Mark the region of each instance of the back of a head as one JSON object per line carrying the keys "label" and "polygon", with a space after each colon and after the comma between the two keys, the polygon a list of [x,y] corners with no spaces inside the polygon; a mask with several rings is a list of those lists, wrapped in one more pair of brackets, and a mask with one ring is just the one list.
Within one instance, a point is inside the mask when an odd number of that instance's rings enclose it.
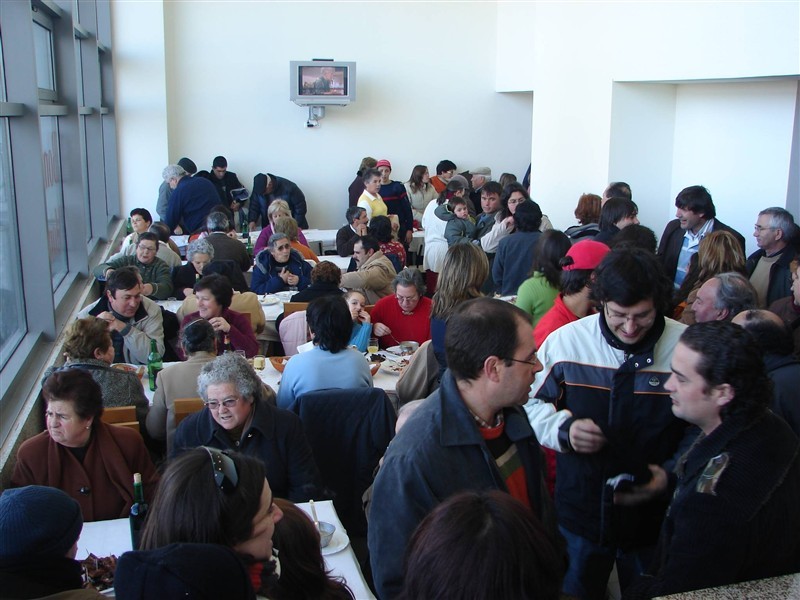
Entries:
{"label": "back of a head", "polygon": [[481,288],[489,274],[490,268],[486,254],[480,247],[473,244],[457,244],[448,248],[438,279],[434,296],[431,316],[437,318],[446,320],[455,308],[463,301],[481,296]]}
{"label": "back of a head", "polygon": [[186,173],[190,175],[194,175],[197,171],[197,167],[195,163],[190,158],[184,157],[179,160],[177,164],[184,169]]}
{"label": "back of a head", "polygon": [[230,221],[225,213],[218,211],[214,211],[209,214],[206,221],[206,227],[209,232],[219,232],[226,233],[230,228]]}
{"label": "back of a head", "polygon": [[792,332],[789,326],[777,314],[761,309],[750,309],[739,313],[733,318],[732,322],[742,327],[752,335],[754,340],[764,354],[771,354],[781,356],[791,356],[794,351]]}
{"label": "back of a head", "polygon": [[185,325],[181,333],[181,344],[187,354],[191,354],[202,351],[209,352],[215,352],[216,333],[212,325],[204,319],[199,318]]}
{"label": "back of a head", "polygon": [[390,219],[386,216],[380,215],[382,216],[376,216],[371,219],[368,226],[368,231],[370,235],[375,237],[380,243],[387,243],[391,241],[392,237],[392,225]]}
{"label": "back of a head", "polygon": [[519,204],[513,216],[517,231],[530,232],[538,231],[542,220],[542,212],[540,207],[537,202],[531,201]]}
{"label": "back of a head", "polygon": [[[35,485],[18,488],[7,489],[0,496],[0,567],[5,568],[13,566],[34,565],[53,559],[67,557],[80,535],[83,523],[80,506],[77,502],[60,489]],[[43,578],[48,576],[47,572],[42,572]]]}
{"label": "back of a head", "polygon": [[299,231],[296,220],[291,217],[278,217],[274,223],[273,230],[277,233],[284,233],[288,237],[290,241],[298,241]]}
{"label": "back of a head", "polygon": [[309,304],[306,311],[306,317],[309,329],[313,332],[313,342],[322,349],[335,353],[347,348],[352,330],[352,319],[346,301],[340,296],[324,296],[312,300]]}
{"label": "back of a head", "polygon": [[632,191],[629,185],[625,182],[619,181],[621,182],[615,182],[609,183],[602,197],[607,200],[614,197],[632,199]]}
{"label": "back of a head", "polygon": [[[552,287],[557,288],[559,284],[561,275],[561,268],[560,261],[572,247],[569,238],[562,232],[558,230],[552,229],[543,233],[537,242],[534,251],[534,256],[532,266],[532,273],[538,272],[543,274],[548,282]],[[531,203],[522,203],[518,208],[517,211],[524,206]]]}
{"label": "back of a head", "polygon": [[406,555],[406,570],[401,598],[405,600],[424,598],[474,600],[491,598],[504,599],[559,599],[559,591],[567,562],[531,510],[506,492],[493,490],[483,492],[463,492],[448,499],[434,509],[420,524],[411,539]]}
{"label": "back of a head", "polygon": [[594,276],[590,284],[593,298],[601,303],[612,302],[624,307],[632,306],[644,300],[651,299],[659,315],[666,315],[669,311],[673,286],[664,272],[661,264],[654,254],[639,248],[626,247],[615,249],[608,253],[595,271]]}
{"label": "back of a head", "polygon": [[168,225],[162,221],[152,222],[148,230],[148,231],[155,234],[160,242],[168,243],[170,237],[171,231]]}
{"label": "back of a head", "polygon": [[121,600],[149,600],[155,598],[162,600],[216,600],[222,598],[233,598],[247,600],[256,598],[246,566],[234,550],[223,545],[203,543],[177,543],[147,551],[126,552],[119,558],[114,579],[115,597]]}
{"label": "back of a head", "polygon": [[624,246],[641,248],[655,254],[657,247],[657,240],[655,232],[651,229],[640,224],[632,224],[622,229],[616,233],[609,243],[611,248],[615,248]]}

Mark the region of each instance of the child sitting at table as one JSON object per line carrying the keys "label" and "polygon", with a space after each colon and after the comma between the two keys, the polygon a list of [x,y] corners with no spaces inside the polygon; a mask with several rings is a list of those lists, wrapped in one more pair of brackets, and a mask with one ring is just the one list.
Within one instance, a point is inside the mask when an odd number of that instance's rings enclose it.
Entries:
{"label": "child sitting at table", "polygon": [[356,346],[360,352],[366,352],[370,336],[372,332],[372,328],[370,315],[365,309],[367,301],[365,296],[361,292],[353,290],[346,293],[344,297],[347,303],[353,322],[353,327],[349,343],[349,345]]}

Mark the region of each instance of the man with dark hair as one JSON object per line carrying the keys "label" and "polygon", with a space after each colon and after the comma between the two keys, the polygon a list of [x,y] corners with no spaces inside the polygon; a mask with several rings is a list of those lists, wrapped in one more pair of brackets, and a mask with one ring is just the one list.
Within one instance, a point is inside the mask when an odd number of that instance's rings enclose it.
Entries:
{"label": "man with dark hair", "polygon": [[601,198],[601,206],[607,202],[610,198],[624,198],[632,201],[632,191],[629,185],[625,182],[619,181],[621,182],[611,182],[605,189]]}
{"label": "man with dark hair", "polygon": [[722,320],[729,321],[741,311],[758,308],[757,292],[746,277],[736,272],[719,273],[702,284],[691,307],[694,312],[694,318],[696,322],[706,322],[714,320]]}
{"label": "man with dark hair", "polygon": [[[216,156],[213,160],[209,179],[216,189],[221,203],[230,208],[234,215],[241,214],[240,211],[243,207],[242,196],[246,201],[246,191],[235,173],[228,170],[228,162],[224,156]],[[241,190],[234,198],[233,192]]]}
{"label": "man with dark hair", "polygon": [[746,268],[749,277],[758,294],[759,305],[763,308],[784,297],[791,296],[792,274],[790,263],[794,257],[791,243],[797,232],[797,227],[790,212],[780,207],[772,207],[760,211],[753,232],[759,249],[747,259]]}
{"label": "man with dark hair", "polygon": [[[172,189],[167,181],[163,180],[159,187],[156,211],[162,221],[166,221],[167,212],[170,198],[172,193]],[[190,158],[183,157],[176,163],[191,177],[198,173],[196,165]]]}
{"label": "man with dark hair", "polygon": [[440,388],[424,401],[399,432],[388,449],[374,485],[369,521],[368,540],[378,598],[391,598],[397,594],[403,582],[403,562],[407,544],[415,528],[430,511],[451,495],[461,491],[495,489],[507,492],[531,508],[550,532],[555,526],[546,519],[551,507],[547,494],[543,492],[538,443],[521,408],[535,373],[540,370],[528,315],[513,305],[495,299],[479,298],[461,304],[449,319],[445,339],[448,367],[443,376]]}
{"label": "man with dark hair", "polygon": [[581,598],[603,598],[615,559],[622,588],[646,565],[647,553],[657,539],[665,504],[664,499],[643,502],[641,506],[621,507],[614,504],[614,490],[621,481],[651,482],[650,464],[665,464],[672,460],[684,436],[685,424],[674,417],[664,387],[669,375],[669,358],[685,326],[664,316],[670,311],[671,286],[653,253],[637,248],[624,248],[610,251],[595,270],[590,285],[592,296],[601,308],[599,313],[581,318],[550,333],[538,352],[544,369],[536,376],[525,410],[541,444],[557,451],[556,499],[560,530],[566,539],[570,561],[562,592]]}
{"label": "man with dark hair", "polygon": [[353,256],[358,270],[343,274],[341,282],[342,287],[349,290],[355,289],[363,293],[367,300],[368,304],[374,304],[381,298],[393,293],[391,284],[397,273],[391,262],[382,252],[378,240],[369,235],[359,237],[354,244]]}
{"label": "man with dark hair", "polygon": [[162,177],[172,190],[164,220],[176,234],[191,234],[199,231],[203,228],[207,216],[219,202],[219,197],[213,184],[207,179],[203,177],[192,177],[181,167],[177,165],[169,165],[162,171]]}
{"label": "man with dark hair", "polygon": [[343,257],[352,256],[354,244],[358,241],[359,237],[367,235],[368,220],[366,211],[363,207],[355,206],[350,206],[346,211],[345,217],[347,224],[338,230],[336,236],[336,243],[337,253]]}
{"label": "man with dark hair", "polygon": [[267,217],[267,209],[274,200],[284,200],[289,205],[292,217],[297,221],[298,227],[305,230],[309,227],[306,215],[307,211],[306,198],[300,188],[293,182],[285,178],[270,174],[259,173],[254,178],[253,187],[249,202],[249,213],[248,217],[250,230],[254,231],[260,219],[263,227],[268,226]]}
{"label": "man with dark hair", "polygon": [[206,227],[209,234],[206,239],[214,248],[214,260],[218,261],[223,260],[227,260],[232,261],[244,272],[248,271],[252,265],[252,261],[248,253],[244,243],[227,235],[231,225],[229,218],[223,212],[211,212],[206,221]]}
{"label": "man with dark hair", "polygon": [[107,278],[104,295],[94,303],[81,310],[77,318],[83,318],[90,315],[105,320],[109,323],[109,327],[115,352],[114,362],[124,362],[136,364],[147,364],[147,357],[150,351],[150,341],[155,339],[159,352],[163,355],[165,350],[162,312],[157,303],[143,296],[141,275],[134,266],[126,266],[112,271]]}
{"label": "man with dark hair", "polygon": [[800,438],[800,398],[796,392],[800,383],[800,361],[795,355],[791,329],[780,317],[771,311],[754,309],[740,312],[732,319],[733,323],[741,326],[752,335],[761,352],[768,375],[772,383],[772,397],[771,408],[774,413],[782,417]]}
{"label": "man with dark hair", "polygon": [[457,168],[455,164],[451,160],[444,159],[437,164],[436,171],[436,176],[430,178],[430,182],[434,187],[437,193],[441,193],[446,188],[447,184],[456,172]]}
{"label": "man with dark hair", "polygon": [[[758,348],[749,334],[736,325],[724,321],[692,325],[681,337],[671,360],[672,373],[665,387],[670,396],[674,415],[698,427],[702,434],[677,465],[677,483],[648,576],[633,585],[628,597],[654,597],[794,573],[800,570],[800,442],[783,420],[769,411],[769,382]],[[660,479],[666,489],[667,475],[658,465],[650,465]]]}
{"label": "man with dark hair", "polygon": [[716,218],[716,210],[711,195],[704,186],[694,185],[683,189],[677,196],[675,202],[677,218],[668,223],[661,237],[657,254],[668,277],[672,280],[675,290],[680,287],[686,275],[692,255],[698,251],[700,241],[710,232],[723,230],[732,233],[739,242],[744,254],[745,242],[743,236]]}
{"label": "man with dark hair", "polygon": [[171,296],[173,289],[170,268],[166,262],[157,257],[159,242],[157,235],[148,231],[140,234],[134,255],[115,255],[106,262],[99,265],[93,270],[94,276],[99,279],[107,279],[114,270],[122,267],[133,266],[139,270],[143,283],[142,294],[156,300],[164,300]]}

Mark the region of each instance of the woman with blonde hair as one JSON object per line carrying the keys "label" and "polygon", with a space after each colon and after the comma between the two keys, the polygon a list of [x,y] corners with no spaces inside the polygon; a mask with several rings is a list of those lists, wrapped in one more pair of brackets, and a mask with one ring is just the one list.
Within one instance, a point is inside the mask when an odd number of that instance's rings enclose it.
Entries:
{"label": "woman with blonde hair", "polygon": [[431,313],[431,338],[435,355],[440,366],[440,375],[447,367],[444,342],[446,323],[457,306],[462,302],[482,296],[481,289],[489,274],[489,264],[486,254],[479,246],[471,244],[458,244],[449,248],[444,259],[437,283],[437,288],[433,298],[433,307]]}
{"label": "woman with blonde hair", "polygon": [[[258,237],[253,250],[253,256],[257,256],[259,252],[267,247],[269,239],[275,231],[274,226],[277,219],[283,217],[293,217],[288,203],[284,200],[275,200],[269,204],[267,211],[267,217],[269,221],[268,225],[264,227]],[[297,239],[302,244],[308,247],[308,242],[303,233],[302,230],[298,229]]]}
{"label": "woman with blonde hair", "polygon": [[736,272],[746,275],[745,266],[745,258],[740,245],[734,235],[729,232],[721,230],[706,235],[700,243],[697,253],[692,257],[686,278],[674,297],[675,311],[673,317],[690,326],[696,322],[692,306],[696,298],[699,288],[708,280],[721,273],[728,272]]}

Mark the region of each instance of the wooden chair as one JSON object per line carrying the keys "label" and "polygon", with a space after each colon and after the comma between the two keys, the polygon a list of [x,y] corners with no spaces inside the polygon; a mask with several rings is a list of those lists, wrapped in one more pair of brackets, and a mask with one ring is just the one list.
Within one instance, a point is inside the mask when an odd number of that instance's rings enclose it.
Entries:
{"label": "wooden chair", "polygon": [[204,405],[202,399],[198,397],[193,397],[189,398],[178,398],[174,400],[173,409],[175,427],[177,427],[183,419],[192,414],[201,410]]}
{"label": "wooden chair", "polygon": [[104,408],[101,420],[105,423],[131,428],[139,432],[140,430],[136,414],[136,408],[133,406],[124,406],[120,407]]}
{"label": "wooden chair", "polygon": [[304,311],[307,309],[309,303],[305,302],[286,302],[283,307],[284,309],[284,318],[295,312]]}

